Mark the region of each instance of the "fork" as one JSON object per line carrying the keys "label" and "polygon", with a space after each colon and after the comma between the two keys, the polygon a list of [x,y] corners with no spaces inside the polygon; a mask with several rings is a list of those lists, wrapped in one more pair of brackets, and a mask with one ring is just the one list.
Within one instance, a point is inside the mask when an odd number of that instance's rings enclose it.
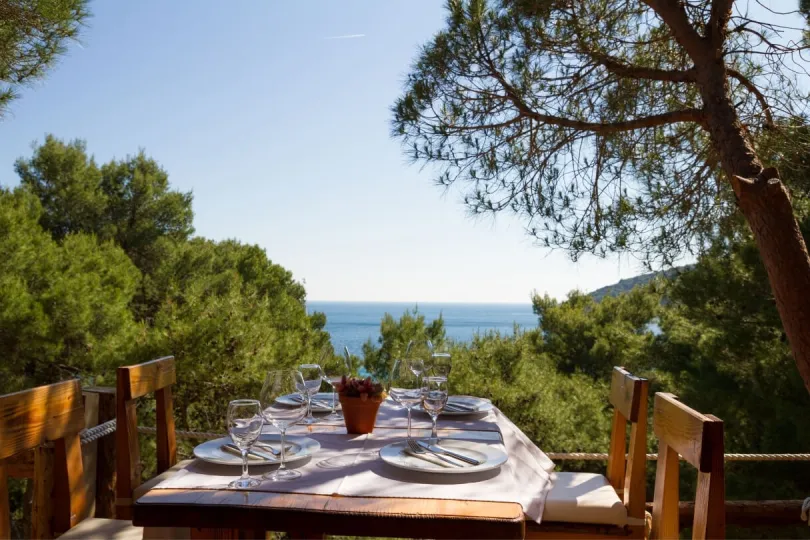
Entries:
{"label": "fork", "polygon": [[[254,444],[260,448],[265,449],[271,452],[275,456],[280,456],[281,452],[269,444],[259,441]],[[286,453],[287,452],[292,449],[292,445],[285,445],[284,449]]]}
{"label": "fork", "polygon": [[417,454],[430,454],[438,458],[444,462],[448,463],[456,467],[463,467],[463,466],[441,455],[431,451],[425,449],[418,445],[416,441],[412,439],[407,439],[407,443],[409,448],[412,453]]}

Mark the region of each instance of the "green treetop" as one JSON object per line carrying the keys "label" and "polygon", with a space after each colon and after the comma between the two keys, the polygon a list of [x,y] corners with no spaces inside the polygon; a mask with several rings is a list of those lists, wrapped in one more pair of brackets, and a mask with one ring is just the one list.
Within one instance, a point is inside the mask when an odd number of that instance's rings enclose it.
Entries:
{"label": "green treetop", "polygon": [[0,5],[0,119],[4,115],[11,101],[18,96],[20,87],[30,84],[43,77],[48,69],[54,65],[59,57],[65,53],[69,41],[77,38],[80,30],[89,16],[87,8],[87,0],[1,0]]}

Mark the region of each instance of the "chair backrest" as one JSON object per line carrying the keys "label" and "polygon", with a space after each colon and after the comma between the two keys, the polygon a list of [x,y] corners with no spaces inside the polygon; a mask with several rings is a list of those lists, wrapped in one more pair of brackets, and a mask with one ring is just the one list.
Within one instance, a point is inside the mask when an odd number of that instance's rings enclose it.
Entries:
{"label": "chair backrest", "polygon": [[134,489],[141,483],[140,454],[138,440],[136,407],[138,399],[150,393],[155,393],[156,404],[157,472],[159,474],[176,464],[176,445],[171,386],[176,380],[174,357],[169,356],[138,365],[119,367],[117,371],[116,398],[116,452],[117,456],[116,515],[117,519],[131,519],[131,508]]}
{"label": "chair backrest", "polygon": [[[614,367],[610,392],[610,402],[614,408],[607,472],[606,476],[623,501],[631,518],[645,519],[647,409],[649,384],[647,380],[634,376],[621,367]],[[629,422],[631,425],[630,441],[628,453],[626,429]]]}
{"label": "chair backrest", "polygon": [[698,480],[693,525],[693,538],[725,538],[724,442],[723,437],[723,422],[714,416],[701,414],[680,402],[675,395],[667,393],[657,393],[655,397],[653,425],[655,434],[659,441],[659,446],[654,496],[651,538],[677,538],[679,533],[679,454],[687,462],[698,469]]}
{"label": "chair backrest", "polygon": [[18,453],[34,449],[47,442],[52,442],[54,446],[52,470],[40,462],[43,458],[41,453],[37,453],[35,459],[35,485],[45,485],[37,476],[51,474],[53,478],[53,494],[40,494],[51,504],[52,526],[54,533],[63,533],[78,523],[84,514],[86,505],[86,493],[82,486],[84,482],[82,455],[79,434],[85,425],[83,398],[78,380],[71,380],[0,396],[0,538],[8,538],[10,534],[10,513],[7,485],[7,469],[5,460]]}

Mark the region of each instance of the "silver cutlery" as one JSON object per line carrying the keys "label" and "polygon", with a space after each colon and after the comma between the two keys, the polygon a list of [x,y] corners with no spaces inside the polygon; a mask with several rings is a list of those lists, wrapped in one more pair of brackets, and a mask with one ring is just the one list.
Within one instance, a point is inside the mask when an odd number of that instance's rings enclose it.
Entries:
{"label": "silver cutlery", "polygon": [[419,446],[437,455],[444,454],[469,464],[472,465],[479,465],[483,463],[476,459],[446,449],[438,445],[432,445],[422,441],[416,441]]}
{"label": "silver cutlery", "polygon": [[452,466],[457,467],[462,467],[464,466],[450,460],[439,454],[425,449],[418,445],[417,442],[412,439],[408,439],[407,444],[411,452],[417,456],[422,455],[429,454],[438,458],[442,461]]}
{"label": "silver cutlery", "polygon": [[460,403],[456,402],[451,402],[447,401],[449,402],[445,405],[445,409],[454,411],[459,412],[476,412],[479,410],[478,407],[473,406]]}
{"label": "silver cutlery", "polygon": [[[269,460],[275,461],[275,458],[252,449],[248,451],[248,457],[251,458],[258,459],[266,461]],[[241,450],[235,444],[231,443],[227,443],[222,446],[222,448],[236,455],[241,456]]]}
{"label": "silver cutlery", "polygon": [[[267,443],[259,441],[260,442],[253,443],[257,446],[262,449],[270,451],[273,455],[277,457],[281,455],[281,451],[276,449],[276,448]],[[292,449],[292,445],[285,445],[284,449],[286,454]]]}
{"label": "silver cutlery", "polygon": [[[314,397],[311,401],[311,404],[316,407],[327,408],[331,409],[331,400],[327,400],[323,398],[314,399]],[[307,400],[299,394],[294,396],[290,396],[289,399],[297,403],[303,403]]]}

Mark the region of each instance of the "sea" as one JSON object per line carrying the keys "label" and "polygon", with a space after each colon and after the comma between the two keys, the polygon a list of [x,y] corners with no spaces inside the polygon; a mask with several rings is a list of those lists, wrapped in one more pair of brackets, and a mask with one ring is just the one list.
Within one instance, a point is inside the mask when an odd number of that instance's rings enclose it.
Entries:
{"label": "sea", "polygon": [[387,312],[397,319],[406,311],[417,308],[419,313],[424,315],[427,323],[442,315],[447,337],[457,342],[470,341],[476,333],[495,329],[503,334],[512,334],[515,324],[522,329],[537,328],[539,318],[533,313],[531,304],[420,303],[346,302],[307,301],[307,312],[324,312],[327,318],[326,329],[331,335],[333,346],[341,349],[345,344],[353,354],[359,354],[363,343],[370,339],[376,343],[378,339],[381,319]]}

